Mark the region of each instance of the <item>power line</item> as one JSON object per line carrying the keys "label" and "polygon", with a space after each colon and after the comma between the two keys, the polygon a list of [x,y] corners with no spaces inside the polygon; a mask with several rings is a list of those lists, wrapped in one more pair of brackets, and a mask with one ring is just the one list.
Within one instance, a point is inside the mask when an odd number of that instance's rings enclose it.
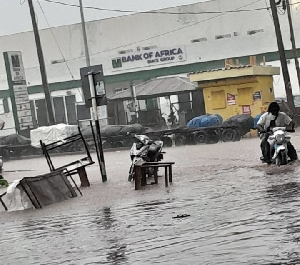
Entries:
{"label": "power line", "polygon": [[[194,26],[202,23],[219,17],[227,14],[231,12],[228,11],[224,11],[223,13],[217,15],[189,25],[179,28],[178,29],[162,33],[148,38],[140,40],[130,43],[125,44],[120,46],[105,50],[95,53],[91,54],[91,56],[97,55],[102,53],[111,51],[125,47],[145,41],[149,40],[175,32],[182,30],[186,28]],[[262,0],[257,0],[253,2],[230,11],[238,10],[256,3]],[[79,56],[81,57],[77,57],[67,60],[68,62],[78,60],[84,58],[84,56]],[[26,70],[34,69],[37,67],[33,67],[31,68],[27,68]],[[46,1],[51,1],[49,0],[43,0]]]}
{"label": "power line", "polygon": [[[54,34],[48,19],[47,18],[46,14],[43,9],[42,5],[41,5],[39,0],[37,0],[37,1],[42,12],[46,21],[46,23],[47,23],[52,35],[56,43],[61,55],[68,70],[71,76],[72,80],[76,80],[75,79],[67,62],[60,46],[55,36],[55,34]],[[79,92],[82,98],[83,98],[83,95],[81,89],[78,89]]]}
{"label": "power line", "polygon": [[[105,11],[123,13],[130,13],[151,14],[157,14],[178,15],[183,14],[188,15],[192,15],[213,14],[221,14],[225,12],[228,13],[251,12],[256,11],[269,10],[270,8],[271,7],[266,7],[251,9],[230,10],[226,11],[212,11],[192,12],[177,12],[157,11],[146,11],[128,10],[114,9],[102,8],[91,6],[84,6],[85,9],[89,9],[101,11]],[[81,6],[74,4],[70,4],[63,2],[52,0],[42,0],[50,3],[57,4],[66,6],[79,8]],[[290,5],[295,5],[300,3],[300,2],[297,2]]]}
{"label": "power line", "polygon": [[[249,6],[258,2],[262,0],[257,0],[253,2],[245,5],[233,10],[227,11],[222,12],[222,13],[204,20],[198,22],[179,28],[178,29],[162,33],[148,38],[140,40],[130,43],[125,44],[120,46],[105,50],[95,53],[91,54],[91,56],[97,55],[102,53],[111,51],[125,47],[138,43],[149,40],[175,32],[182,30],[186,28],[194,26],[210,20],[214,19],[232,12],[233,11],[237,11],[247,6]],[[84,56],[80,56],[80,57],[73,58],[68,60],[65,60],[65,62],[68,62],[78,60],[84,58]],[[27,68],[26,70],[34,69],[38,67],[30,67],[32,68]],[[51,0],[43,0],[49,2],[54,2]],[[297,2],[292,5],[299,4],[300,2]],[[267,10],[270,8],[266,7],[265,10]]]}
{"label": "power line", "polygon": [[57,46],[67,68],[73,80],[74,80],[74,77],[69,66],[67,62],[60,46],[54,34],[51,26],[43,9],[42,5],[41,5],[39,0],[37,0],[39,6],[44,16],[46,22],[50,30],[54,40],[55,40]]}
{"label": "power line", "polygon": [[[209,21],[211,20],[227,14],[229,13],[226,11],[222,13],[212,17],[200,21],[174,30],[156,35],[148,38],[130,43],[113,48],[109,49],[99,52],[90,55],[95,55],[100,54],[104,52],[112,51],[121,48],[126,47],[130,45],[136,44],[141,42],[153,39],[159,37],[176,32],[193,26],[198,25],[204,22]],[[257,0],[253,2],[240,7],[235,9],[236,10],[249,6],[258,2],[262,0]],[[78,58],[74,58],[74,60],[76,59],[80,59]]]}
{"label": "power line", "polygon": [[[173,15],[188,14],[192,15],[213,14],[220,14],[225,12],[229,13],[248,12],[255,11],[259,11],[269,9],[264,7],[262,8],[250,9],[242,10],[238,10],[218,11],[213,11],[193,12],[177,12],[157,11],[146,11],[128,10],[112,9],[104,8],[100,8],[92,6],[84,6],[85,9],[89,9],[101,11],[117,12],[122,13],[131,13],[152,14],[162,14]],[[76,7],[78,8],[81,6],[74,4],[70,4],[58,1],[52,0],[42,0],[51,3],[72,7]]]}

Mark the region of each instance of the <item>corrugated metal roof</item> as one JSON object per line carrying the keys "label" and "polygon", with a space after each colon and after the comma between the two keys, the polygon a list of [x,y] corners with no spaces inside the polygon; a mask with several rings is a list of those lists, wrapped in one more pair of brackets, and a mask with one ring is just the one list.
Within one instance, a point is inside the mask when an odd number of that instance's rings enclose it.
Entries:
{"label": "corrugated metal roof", "polygon": [[[136,91],[137,99],[146,99],[158,97],[162,97],[176,94],[180,94],[186,92],[194,91],[197,87],[196,85],[188,81],[188,78],[174,77],[166,77],[164,78],[152,79],[136,86]],[[131,89],[125,91],[118,94],[112,96],[107,99],[109,100],[124,100],[132,98],[131,93]]]}
{"label": "corrugated metal roof", "polygon": [[195,74],[204,73],[211,72],[222,71],[226,71],[235,69],[239,69],[253,67],[250,65],[243,65],[239,66],[234,66],[223,68],[214,69],[203,71],[193,72],[188,75]]}

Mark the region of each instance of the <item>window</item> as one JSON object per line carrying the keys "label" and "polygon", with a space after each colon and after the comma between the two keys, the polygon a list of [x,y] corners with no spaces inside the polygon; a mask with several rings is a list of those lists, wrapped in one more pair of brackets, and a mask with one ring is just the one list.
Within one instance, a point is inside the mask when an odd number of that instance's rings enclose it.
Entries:
{"label": "window", "polygon": [[215,38],[216,40],[221,39],[227,38],[231,38],[231,34],[226,34],[224,35],[219,35],[215,36]]}
{"label": "window", "polygon": [[148,50],[155,49],[158,47],[155,45],[152,46],[142,47],[142,50]]}
{"label": "window", "polygon": [[207,38],[205,37],[201,38],[191,40],[191,43],[196,43],[203,42],[207,41]]}
{"label": "window", "polygon": [[258,29],[260,30],[251,30],[246,33],[249,35],[254,35],[255,34],[264,32],[264,30],[262,29]]}
{"label": "window", "polygon": [[121,54],[124,54],[133,52],[133,50],[131,49],[127,49],[129,50],[122,50],[117,53]]}
{"label": "window", "polygon": [[117,68],[121,68],[122,66],[122,62],[121,58],[114,58],[116,59],[112,59],[112,66],[114,69]]}
{"label": "window", "polygon": [[219,90],[221,91],[212,91],[211,94],[212,100],[211,98],[212,105],[212,109],[214,110],[218,109],[222,109],[226,108],[226,104],[225,91],[223,90]]}
{"label": "window", "polygon": [[254,104],[253,103],[253,95],[252,88],[250,87],[246,87],[244,88],[239,88],[238,91],[238,102],[239,106],[248,105]]}

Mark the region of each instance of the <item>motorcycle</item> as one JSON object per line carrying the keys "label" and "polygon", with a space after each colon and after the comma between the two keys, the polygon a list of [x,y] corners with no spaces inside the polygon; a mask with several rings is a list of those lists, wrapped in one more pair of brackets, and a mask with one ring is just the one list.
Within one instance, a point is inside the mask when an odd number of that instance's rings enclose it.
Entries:
{"label": "motorcycle", "polygon": [[[163,145],[163,141],[152,141],[148,136],[144,135],[135,135],[134,138],[134,142],[130,151],[131,163],[130,169],[129,172],[128,181],[131,181],[135,179],[135,174],[134,169],[135,165],[138,161],[153,162],[158,162],[162,160],[163,158],[163,154],[162,149]],[[155,169],[151,168],[149,169],[152,172],[148,172],[149,175],[153,175]]]}
{"label": "motorcycle", "polygon": [[289,141],[290,143],[291,136],[287,134],[286,129],[285,127],[276,127],[271,130],[271,132],[272,132],[267,141],[270,145],[271,150],[271,154],[273,154],[272,158],[272,162],[276,164],[277,166],[286,165],[288,164],[288,150],[287,145]]}

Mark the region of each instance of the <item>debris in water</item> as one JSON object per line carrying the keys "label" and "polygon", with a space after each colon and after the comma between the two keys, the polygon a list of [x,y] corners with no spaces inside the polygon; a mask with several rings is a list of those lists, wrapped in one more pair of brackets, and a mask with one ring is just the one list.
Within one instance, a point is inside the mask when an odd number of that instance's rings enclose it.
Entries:
{"label": "debris in water", "polygon": [[173,219],[177,219],[189,217],[191,216],[187,214],[181,214],[183,215],[177,215],[176,217],[172,217]]}

